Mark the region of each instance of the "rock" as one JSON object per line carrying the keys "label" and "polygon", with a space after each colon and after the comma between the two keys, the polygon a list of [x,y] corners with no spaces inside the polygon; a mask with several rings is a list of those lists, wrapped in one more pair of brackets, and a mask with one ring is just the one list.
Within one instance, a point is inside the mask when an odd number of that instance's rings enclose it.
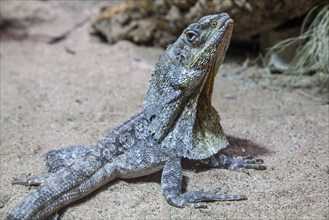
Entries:
{"label": "rock", "polygon": [[121,39],[127,39],[139,44],[155,45],[164,47],[173,41],[182,31],[187,25],[198,20],[202,16],[226,11],[235,20],[233,39],[238,40],[246,39],[252,36],[266,32],[275,28],[289,20],[304,15],[313,7],[318,4],[325,2],[324,0],[303,1],[303,4],[299,4],[294,0],[279,0],[265,1],[243,0],[228,0],[224,1],[208,0],[159,0],[155,1],[149,0],[129,0],[117,6],[110,5],[103,10],[98,18],[93,25],[94,33],[102,36],[111,44]]}
{"label": "rock", "polygon": [[44,22],[48,22],[54,19],[54,14],[50,11],[48,6],[44,2],[38,1],[30,1],[26,3],[19,1],[0,0],[0,27],[4,28],[8,27],[21,28],[25,28],[32,25],[39,24]]}

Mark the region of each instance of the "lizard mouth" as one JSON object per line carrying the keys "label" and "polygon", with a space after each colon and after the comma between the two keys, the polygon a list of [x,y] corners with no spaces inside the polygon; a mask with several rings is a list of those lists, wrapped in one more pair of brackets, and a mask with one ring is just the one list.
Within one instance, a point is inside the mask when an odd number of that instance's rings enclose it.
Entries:
{"label": "lizard mouth", "polygon": [[226,21],[220,23],[224,23],[219,29],[212,37],[210,41],[211,42],[209,48],[206,49],[212,52],[212,58],[213,59],[209,60],[208,67],[206,71],[206,75],[205,75],[207,78],[203,87],[202,92],[204,96],[208,98],[209,104],[211,99],[213,87],[215,76],[216,76],[223,61],[231,39],[231,36],[233,28],[233,20],[226,14],[225,14],[223,19],[226,19]]}
{"label": "lizard mouth", "polygon": [[[213,20],[218,22],[215,28],[213,28],[208,36],[209,39],[202,50],[197,53],[192,60],[189,65],[192,68],[198,68],[200,61],[202,63],[208,63],[208,67],[211,66],[215,63],[218,63],[216,68],[218,71],[220,64],[220,58],[218,61],[218,57],[222,56],[226,53],[232,33],[233,27],[233,21],[228,14],[224,13],[216,16]],[[205,67],[199,67],[200,69]],[[208,62],[203,61],[208,60]]]}
{"label": "lizard mouth", "polygon": [[[213,38],[209,41],[212,43],[209,43],[217,46],[217,47],[217,55],[225,54],[228,47],[229,46],[229,42],[231,38],[233,27],[233,20],[228,17],[225,18],[227,19],[224,23],[219,29],[220,30],[211,37]],[[220,54],[218,54],[218,53],[222,53]],[[220,48],[223,47],[225,48]]]}

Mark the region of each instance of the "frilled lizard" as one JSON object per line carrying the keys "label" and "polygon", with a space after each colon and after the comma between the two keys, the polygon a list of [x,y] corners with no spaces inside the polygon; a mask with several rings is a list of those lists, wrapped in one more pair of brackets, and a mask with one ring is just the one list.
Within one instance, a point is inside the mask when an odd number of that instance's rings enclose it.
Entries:
{"label": "frilled lizard", "polygon": [[223,168],[245,172],[249,169],[265,169],[262,159],[257,159],[238,157],[231,158],[220,153],[222,149],[229,145],[220,123],[220,116],[211,104],[214,80],[230,43],[233,26],[233,21],[226,13],[204,16],[196,23],[189,25],[175,43],[169,45],[164,55],[160,58],[150,81],[149,87],[142,111],[132,117],[109,133],[92,147],[74,146],[48,152],[46,156],[47,172],[35,177],[31,177],[26,180],[17,180],[13,183],[27,185],[37,185],[36,189],[31,192],[7,215],[6,219],[43,219],[53,215],[61,208],[89,194],[112,180],[120,178],[125,179],[148,175],[162,170],[161,184],[164,197],[169,204],[178,207],[206,207],[206,201],[228,201],[245,200],[247,196],[241,195],[218,194],[215,190],[207,192],[199,191],[181,193],[182,173],[181,158],[185,158],[200,161],[212,167]]}

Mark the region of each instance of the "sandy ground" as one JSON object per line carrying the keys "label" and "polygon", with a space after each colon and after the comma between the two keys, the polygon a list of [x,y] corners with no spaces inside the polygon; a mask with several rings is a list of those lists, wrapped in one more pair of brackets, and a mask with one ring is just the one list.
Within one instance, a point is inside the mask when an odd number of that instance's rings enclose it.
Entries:
{"label": "sandy ground", "polygon": [[[244,194],[248,196],[248,201],[210,203],[207,209],[175,208],[165,203],[160,186],[160,173],[145,177],[127,181],[119,180],[108,184],[86,198],[69,206],[60,212],[62,219],[216,219],[220,218],[251,219],[329,219],[329,196],[328,192],[329,162],[328,144],[329,124],[329,105],[317,100],[305,96],[298,90],[269,86],[260,83],[266,74],[262,69],[254,67],[245,68],[227,59],[216,79],[213,103],[221,114],[223,126],[232,146],[229,151],[242,155],[250,154],[264,159],[269,168],[264,171],[251,171],[249,175],[225,170],[207,169],[186,162],[184,174],[188,190],[221,188],[224,193]],[[13,40],[2,38],[1,47],[1,175],[0,218],[17,204],[32,188],[10,184],[14,177],[22,178],[41,173],[44,168],[44,156],[49,150],[77,144],[92,145],[109,130],[118,125],[141,108],[147,85],[155,63],[164,50],[160,49],[140,47],[127,42],[120,42],[112,46],[99,43],[91,39],[88,32],[91,21],[58,44],[50,45],[34,36],[41,34],[58,35],[89,15],[97,15],[98,5],[74,4],[67,5],[56,2],[44,2],[50,20],[28,28],[31,37]]]}

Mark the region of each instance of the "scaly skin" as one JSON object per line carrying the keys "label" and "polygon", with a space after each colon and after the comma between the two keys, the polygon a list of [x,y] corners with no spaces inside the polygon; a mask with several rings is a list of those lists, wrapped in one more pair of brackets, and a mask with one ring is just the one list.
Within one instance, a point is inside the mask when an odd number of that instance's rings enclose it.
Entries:
{"label": "scaly skin", "polygon": [[108,134],[93,147],[75,146],[49,152],[46,156],[47,172],[35,177],[24,180],[15,180],[14,184],[37,185],[36,189],[31,192],[7,215],[6,219],[44,219],[55,214],[63,207],[83,197],[107,183],[118,178],[131,178],[148,175],[163,169],[161,183],[164,195],[169,204],[178,207],[206,207],[205,201],[231,201],[247,199],[244,195],[217,194],[217,190],[206,192],[200,191],[181,193],[182,173],[181,158],[185,157],[194,160],[198,160],[212,167],[223,168],[245,172],[249,169],[266,169],[261,159],[239,158],[229,158],[220,154],[220,150],[228,145],[225,135],[220,124],[220,116],[211,104],[211,99],[215,77],[223,60],[230,41],[233,27],[233,22],[226,13],[204,16],[198,22],[189,26],[173,45],[169,45],[165,53],[158,62],[150,82],[149,88],[142,111],[131,118]]}

